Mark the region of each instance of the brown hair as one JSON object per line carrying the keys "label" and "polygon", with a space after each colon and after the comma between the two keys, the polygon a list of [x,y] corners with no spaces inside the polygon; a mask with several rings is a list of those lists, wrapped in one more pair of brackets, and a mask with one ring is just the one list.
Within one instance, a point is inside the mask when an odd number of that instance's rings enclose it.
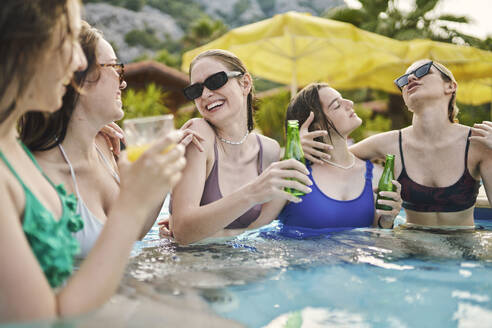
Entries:
{"label": "brown hair", "polygon": [[[0,108],[0,123],[4,121],[13,111],[19,98],[21,98],[32,79],[40,58],[45,55],[45,51],[49,47],[58,24],[62,24],[60,50],[66,37],[75,37],[69,23],[70,19],[68,12],[68,0],[31,0],[27,1],[9,0],[2,0],[1,6],[0,24],[0,99],[4,107]],[[16,82],[13,99],[5,99],[7,90],[12,87],[12,81]]]}
{"label": "brown hair", "polygon": [[[339,135],[341,135],[331,120],[328,119],[324,113],[319,95],[319,90],[323,88],[327,88],[330,86],[325,83],[311,83],[298,92],[290,102],[287,109],[285,122],[285,126],[287,126],[287,120],[299,120],[299,127],[306,121],[312,111],[314,115],[313,123],[309,127],[309,131],[320,130],[324,130],[328,132],[328,137],[332,143],[331,130],[335,131]],[[322,137],[319,137],[315,140],[322,142],[324,141]]]}
{"label": "brown hair", "polygon": [[[102,37],[102,32],[91,26],[86,22],[82,20],[81,31],[79,37],[80,44],[87,59],[87,68],[83,71],[78,71],[74,73],[72,85],[67,86],[67,90],[63,98],[62,108],[54,113],[47,114],[40,112],[27,112],[21,119],[19,125],[20,135],[21,139],[31,151],[38,151],[47,150],[52,148],[63,142],[67,131],[68,126],[80,94],[80,89],[86,82],[90,83],[95,82],[100,78],[100,68],[98,64],[96,53],[97,44]],[[87,81],[88,75],[94,71],[96,78],[93,80]]]}
{"label": "brown hair", "polygon": [[[231,52],[219,49],[211,49],[213,50],[208,50],[201,53],[194,58],[190,64],[189,72],[191,73],[192,69],[197,62],[201,59],[211,57],[217,60],[223,64],[232,71],[238,71],[244,74],[249,74],[245,66],[239,58]],[[251,132],[254,128],[254,122],[253,117],[254,111],[255,93],[253,84],[251,84],[251,89],[247,97],[247,119],[248,131]]]}

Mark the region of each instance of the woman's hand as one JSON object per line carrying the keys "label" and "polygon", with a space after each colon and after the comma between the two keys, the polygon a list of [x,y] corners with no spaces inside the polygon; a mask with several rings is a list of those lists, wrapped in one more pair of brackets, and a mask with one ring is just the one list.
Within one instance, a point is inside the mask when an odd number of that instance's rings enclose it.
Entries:
{"label": "woman's hand", "polygon": [[480,124],[474,124],[472,131],[478,135],[473,136],[469,137],[469,140],[472,141],[480,142],[481,143],[490,149],[492,149],[492,122],[488,121],[484,121]]}
{"label": "woman's hand", "polygon": [[308,177],[309,172],[304,164],[294,159],[289,159],[273,163],[254,180],[249,185],[250,197],[258,204],[265,203],[273,199],[283,199],[297,203],[301,201],[301,199],[292,195],[284,190],[286,187],[295,189],[305,193],[310,193],[311,189],[307,186],[313,185],[311,181]]}
{"label": "woman's hand", "polygon": [[320,142],[314,141],[315,138],[327,135],[327,131],[320,130],[309,132],[309,127],[312,122],[314,118],[314,113],[310,111],[310,114],[306,121],[301,125],[300,132],[300,139],[305,158],[309,160],[314,163],[323,164],[323,160],[330,160],[331,156],[325,152],[333,149],[333,146]]}
{"label": "woman's hand", "polygon": [[123,131],[116,123],[112,122],[112,123],[108,124],[102,128],[99,132],[105,139],[108,145],[108,146],[115,156],[120,156],[120,141],[126,145],[126,142]]}
{"label": "woman's hand", "polygon": [[[120,197],[124,199],[118,204],[125,204],[135,208],[138,213],[143,215],[143,219],[147,217],[149,211],[153,209],[160,204],[167,194],[177,183],[181,177],[181,172],[185,166],[186,161],[184,157],[185,149],[183,145],[178,144],[183,135],[182,131],[177,130],[170,133],[156,142],[147,150],[133,163],[128,162],[125,155],[120,157],[119,165],[121,176],[121,186]],[[176,145],[169,151],[165,152],[171,145]]]}
{"label": "woman's hand", "polygon": [[205,151],[201,143],[202,142],[204,141],[204,138],[195,131],[188,128],[193,124],[193,120],[189,120],[179,129],[183,132],[183,136],[179,143],[185,146],[186,147],[191,143],[193,143],[200,152],[201,152]]}
{"label": "woman's hand", "polygon": [[169,225],[170,221],[170,219],[171,218],[167,217],[158,222],[159,228],[159,234],[160,238],[166,238],[173,237],[173,234],[171,230]]}
{"label": "woman's hand", "polygon": [[392,184],[397,187],[395,192],[389,191],[383,191],[379,192],[379,196],[385,197],[390,199],[379,199],[377,204],[389,206],[393,209],[389,210],[384,210],[376,209],[376,215],[379,216],[378,221],[378,226],[381,228],[392,228],[393,226],[394,220],[399,213],[401,209],[402,204],[401,191],[401,184],[396,180],[392,180]]}

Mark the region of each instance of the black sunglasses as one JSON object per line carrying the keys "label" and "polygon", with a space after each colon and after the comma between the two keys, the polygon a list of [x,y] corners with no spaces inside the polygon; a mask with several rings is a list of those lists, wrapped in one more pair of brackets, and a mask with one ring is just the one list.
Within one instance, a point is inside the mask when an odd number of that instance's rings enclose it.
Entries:
{"label": "black sunglasses", "polygon": [[119,83],[122,84],[124,80],[124,64],[122,63],[108,63],[104,64],[99,64],[99,66],[104,67],[110,67],[114,68],[119,76]]}
{"label": "black sunglasses", "polygon": [[243,75],[243,73],[238,71],[234,71],[228,72],[221,71],[207,77],[203,83],[195,83],[184,88],[183,92],[186,98],[190,101],[200,97],[202,95],[204,86],[211,90],[216,90],[220,88],[226,84],[229,78],[239,77]]}
{"label": "black sunglasses", "polygon": [[401,76],[395,80],[394,81],[395,85],[402,91],[402,88],[409,83],[408,77],[412,74],[416,76],[414,77],[420,78],[428,74],[430,71],[431,66],[433,66],[442,74],[451,80],[451,78],[437,66],[433,64],[433,60],[419,67],[412,71]]}

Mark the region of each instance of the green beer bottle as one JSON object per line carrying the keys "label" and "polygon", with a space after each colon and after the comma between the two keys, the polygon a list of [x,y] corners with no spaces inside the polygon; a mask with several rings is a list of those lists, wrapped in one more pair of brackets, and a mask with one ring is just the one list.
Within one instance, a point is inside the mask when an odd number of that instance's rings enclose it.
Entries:
{"label": "green beer bottle", "polygon": [[[304,154],[301,145],[300,141],[298,120],[288,120],[287,129],[287,138],[284,157],[283,160],[293,158],[305,164]],[[285,188],[285,191],[297,197],[304,195],[304,193],[295,189],[291,188]]]}
{"label": "green beer bottle", "polygon": [[385,166],[381,177],[378,184],[378,193],[376,203],[376,208],[382,210],[391,210],[392,208],[386,205],[382,205],[377,202],[380,199],[392,200],[388,198],[380,196],[379,193],[381,191],[396,191],[396,187],[391,183],[394,178],[394,160],[395,156],[391,154],[387,154],[386,159]]}

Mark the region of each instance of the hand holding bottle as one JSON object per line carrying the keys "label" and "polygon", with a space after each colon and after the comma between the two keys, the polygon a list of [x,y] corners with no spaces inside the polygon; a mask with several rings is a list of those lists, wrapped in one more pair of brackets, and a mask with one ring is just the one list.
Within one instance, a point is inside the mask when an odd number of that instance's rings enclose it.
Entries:
{"label": "hand holding bottle", "polygon": [[249,195],[254,202],[259,204],[267,202],[274,199],[284,199],[289,201],[299,203],[301,199],[285,191],[286,188],[294,189],[306,193],[310,193],[311,189],[307,186],[313,185],[311,181],[308,177],[309,172],[304,164],[294,159],[289,159],[273,163],[248,185]]}
{"label": "hand holding bottle", "polygon": [[399,182],[394,179],[394,160],[395,156],[387,153],[386,157],[386,161],[384,169],[378,184],[376,204],[376,213],[379,217],[378,220],[378,226],[381,228],[388,228],[393,226],[393,221],[400,211],[402,203],[401,194],[401,186]]}

